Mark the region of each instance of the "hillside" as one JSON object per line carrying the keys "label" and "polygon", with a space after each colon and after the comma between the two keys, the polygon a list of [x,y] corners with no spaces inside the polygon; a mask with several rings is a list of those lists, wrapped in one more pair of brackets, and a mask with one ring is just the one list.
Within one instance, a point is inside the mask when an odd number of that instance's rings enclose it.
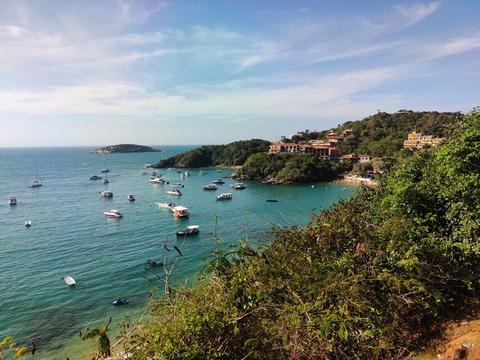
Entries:
{"label": "hillside", "polygon": [[348,128],[353,130],[354,135],[339,143],[338,148],[340,154],[355,153],[366,153],[373,156],[377,156],[381,157],[392,156],[402,148],[403,141],[407,138],[408,133],[413,131],[422,132],[428,135],[433,135],[437,137],[447,137],[451,131],[453,126],[463,119],[463,114],[456,112],[445,112],[427,111],[423,112],[401,111],[402,112],[391,113],[379,112],[361,120],[353,121],[349,121],[335,128],[319,132],[309,132],[308,130],[304,132],[303,140],[321,139],[325,139],[328,132],[332,131],[340,133]]}
{"label": "hillside", "polygon": [[94,153],[101,154],[126,153],[130,153],[149,152],[158,152],[162,151],[148,146],[132,144],[119,144],[117,145],[112,145],[99,148],[93,151]]}
{"label": "hillside", "polygon": [[184,288],[169,294],[169,301],[160,300],[150,321],[136,331],[126,346],[133,358],[184,359],[401,359],[424,347],[438,329],[437,325],[461,315],[462,304],[478,297],[480,290],[478,278],[480,214],[480,113],[472,112],[457,126],[451,139],[437,147],[402,155],[377,188],[363,189],[354,197],[316,215],[305,228],[294,227],[275,230],[275,239],[262,250],[250,248],[246,239],[235,246],[218,240],[207,271],[209,279],[192,288]]}
{"label": "hillside", "polygon": [[152,166],[155,168],[166,168],[170,167],[187,168],[218,166],[237,166],[241,165],[253,154],[260,152],[267,152],[270,142],[264,140],[252,139],[253,140],[238,141],[225,145],[206,145],[177,155],[160,161]]}

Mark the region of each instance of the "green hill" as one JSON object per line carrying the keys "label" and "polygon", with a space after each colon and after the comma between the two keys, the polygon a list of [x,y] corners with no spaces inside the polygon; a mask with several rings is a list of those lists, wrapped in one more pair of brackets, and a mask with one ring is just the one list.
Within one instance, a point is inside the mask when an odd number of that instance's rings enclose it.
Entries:
{"label": "green hill", "polygon": [[364,119],[355,121],[349,121],[335,128],[319,132],[304,131],[303,136],[294,138],[302,140],[325,139],[328,132],[332,131],[340,133],[345,130],[349,129],[353,130],[354,135],[339,143],[338,148],[340,154],[353,153],[366,153],[373,156],[385,157],[392,156],[402,148],[403,142],[409,133],[415,130],[428,135],[433,135],[437,137],[444,137],[448,136],[454,126],[463,118],[463,114],[456,112],[438,112],[434,111],[416,112],[403,110],[395,113],[391,113],[379,112]]}
{"label": "green hill", "polygon": [[260,152],[266,152],[270,144],[268,141],[257,139],[238,141],[225,145],[206,145],[177,155],[160,161],[152,166],[155,168],[166,168],[170,167],[189,168],[215,166],[236,166],[243,165],[246,160],[253,154]]}
{"label": "green hill", "polygon": [[246,240],[235,246],[219,240],[208,269],[209,279],[192,288],[183,288],[170,294],[168,301],[159,300],[150,320],[137,331],[125,348],[136,359],[152,358],[167,359],[393,359],[408,358],[412,352],[422,347],[434,335],[441,334],[440,322],[454,316],[463,319],[462,305],[480,295],[480,283],[478,278],[480,215],[480,113],[473,112],[457,125],[452,138],[437,147],[402,155],[377,188],[363,189],[354,197],[316,215],[304,229],[296,227],[276,229],[276,238],[262,250],[250,248]]}

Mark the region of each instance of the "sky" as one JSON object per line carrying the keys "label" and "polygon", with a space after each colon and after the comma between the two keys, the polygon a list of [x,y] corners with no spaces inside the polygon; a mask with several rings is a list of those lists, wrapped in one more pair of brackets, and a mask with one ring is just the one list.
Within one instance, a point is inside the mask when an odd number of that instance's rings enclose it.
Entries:
{"label": "sky", "polygon": [[87,146],[123,143],[156,144],[219,144],[241,139],[260,138],[274,140],[302,129],[319,130],[330,128],[346,121],[361,119],[378,111],[394,112],[401,109],[467,112],[480,104],[478,84],[480,79],[480,1],[452,0],[427,1],[351,0],[338,1],[222,0],[217,1],[147,0],[0,0],[0,147],[45,146]]}

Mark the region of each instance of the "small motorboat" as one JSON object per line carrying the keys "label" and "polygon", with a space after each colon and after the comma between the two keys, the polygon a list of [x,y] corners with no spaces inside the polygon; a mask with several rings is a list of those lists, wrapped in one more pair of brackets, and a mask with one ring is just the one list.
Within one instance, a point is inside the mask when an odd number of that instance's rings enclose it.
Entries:
{"label": "small motorboat", "polygon": [[42,185],[39,181],[35,180],[29,185],[30,188],[34,188],[41,187]]}
{"label": "small motorboat", "polygon": [[177,196],[181,196],[182,194],[182,193],[179,189],[175,189],[176,188],[166,191],[167,194]]}
{"label": "small motorboat", "polygon": [[231,185],[232,188],[236,190],[241,190],[246,188],[246,186],[242,183],[238,183]]}
{"label": "small motorboat", "polygon": [[169,185],[171,186],[169,187],[176,188],[184,188],[184,185],[180,183],[173,183]]}
{"label": "small motorboat", "polygon": [[105,175],[102,179],[102,183],[104,184],[108,184],[109,182],[109,181],[106,174]]}
{"label": "small motorboat", "polygon": [[100,194],[101,197],[106,198],[112,198],[113,196],[113,192],[109,191],[101,191]]}
{"label": "small motorboat", "polygon": [[199,232],[199,225],[191,225],[186,228],[187,229],[181,230],[176,232],[176,236],[186,236],[197,235]]}
{"label": "small motorboat", "polygon": [[171,210],[174,216],[181,218],[182,217],[189,217],[188,208],[181,206],[175,206],[171,208]]}
{"label": "small motorboat", "polygon": [[200,176],[206,175],[206,171],[205,170],[201,170],[199,173]]}
{"label": "small motorboat", "polygon": [[26,228],[30,228],[32,225],[32,221],[30,220],[26,220],[24,223],[24,224]]}
{"label": "small motorboat", "polygon": [[212,183],[212,184],[205,185],[203,186],[203,190],[210,191],[212,191],[217,190],[217,186],[216,185]]}
{"label": "small motorboat", "polygon": [[159,208],[171,208],[175,207],[175,204],[173,202],[169,202],[167,203],[156,203]]}
{"label": "small motorboat", "polygon": [[151,178],[150,176],[149,182],[153,184],[159,184],[163,185],[165,182],[166,181],[162,178],[153,176]]}
{"label": "small motorboat", "polygon": [[134,195],[131,194],[127,196],[128,201],[135,201],[135,199]]}
{"label": "small motorboat", "polygon": [[121,218],[124,216],[117,210],[109,210],[111,211],[104,212],[104,214],[106,217],[113,218]]}
{"label": "small motorboat", "polygon": [[89,177],[89,180],[98,180],[103,179],[99,176],[97,175],[93,175]]}
{"label": "small motorboat", "polygon": [[278,202],[278,200],[274,199],[267,199],[266,202],[273,202],[271,203],[275,202]]}
{"label": "small motorboat", "polygon": [[64,277],[64,281],[68,286],[72,286],[76,285],[76,281],[75,280],[72,276],[67,275],[65,276]]}
{"label": "small motorboat", "polygon": [[107,168],[105,168],[101,170],[101,173],[108,173],[111,171]]}
{"label": "small motorboat", "polygon": [[13,196],[9,198],[9,205],[13,206],[16,205],[17,205],[17,201],[15,196],[14,198]]}
{"label": "small motorboat", "polygon": [[114,305],[126,305],[128,304],[128,300],[124,298],[119,298],[115,300],[111,303]]}
{"label": "small motorboat", "polygon": [[217,196],[217,200],[221,200],[219,201],[226,200],[231,200],[233,197],[234,196],[230,193],[223,193]]}
{"label": "small motorboat", "polygon": [[225,184],[225,181],[222,179],[218,179],[212,182],[214,184],[218,184],[222,185],[220,184]]}

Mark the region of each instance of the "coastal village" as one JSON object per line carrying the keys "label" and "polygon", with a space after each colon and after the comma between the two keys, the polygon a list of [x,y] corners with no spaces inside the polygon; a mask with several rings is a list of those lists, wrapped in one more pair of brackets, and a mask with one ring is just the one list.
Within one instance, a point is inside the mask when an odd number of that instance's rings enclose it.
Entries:
{"label": "coastal village", "polygon": [[[268,153],[273,154],[294,153],[292,154],[312,154],[317,156],[318,158],[335,161],[349,161],[352,165],[359,164],[371,164],[373,158],[370,154],[360,153],[352,153],[342,154],[338,148],[338,144],[348,139],[354,139],[355,135],[353,129],[349,128],[339,132],[331,131],[326,134],[326,139],[305,140],[305,132],[300,131],[294,134],[289,138],[283,137],[281,141],[274,143],[269,146]],[[422,132],[412,131],[403,142],[403,149],[414,150],[418,150],[427,147],[438,146],[444,139],[421,133]],[[382,173],[381,166],[366,166],[364,171],[360,173],[346,175],[344,178],[351,181],[370,183],[376,174]],[[379,162],[382,159],[378,158]]]}

